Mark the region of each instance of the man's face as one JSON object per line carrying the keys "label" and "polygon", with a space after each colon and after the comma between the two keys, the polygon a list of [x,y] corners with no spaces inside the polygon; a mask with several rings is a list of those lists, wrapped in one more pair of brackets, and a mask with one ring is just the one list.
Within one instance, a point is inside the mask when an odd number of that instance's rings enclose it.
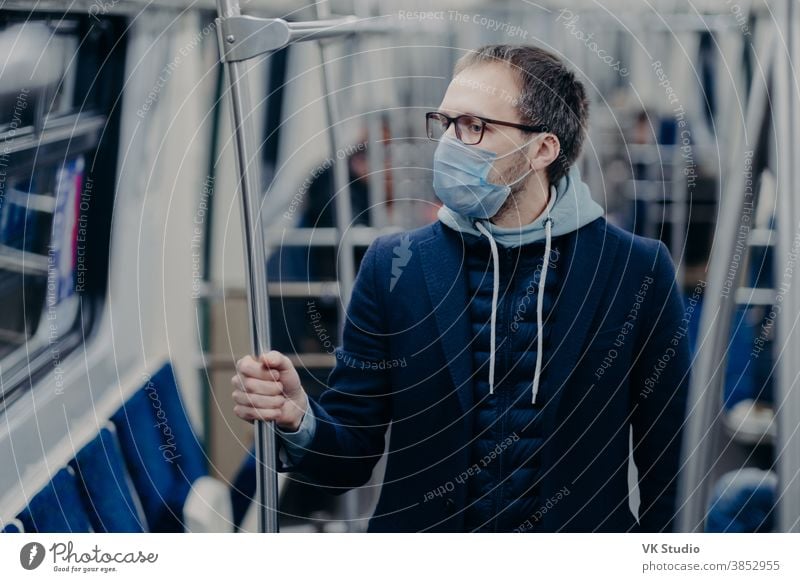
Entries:
{"label": "man's face", "polygon": [[[452,80],[438,110],[452,117],[464,114],[470,114],[486,118],[515,123],[525,123],[519,116],[517,105],[519,97],[519,89],[513,74],[507,66],[499,64],[483,64],[466,68]],[[488,177],[490,182],[500,184],[512,183],[530,170],[525,145],[535,135],[514,128],[491,124],[486,124],[482,140],[475,147],[492,151],[498,156]],[[512,194],[523,190],[527,180],[522,180],[512,186]],[[456,138],[455,127],[451,124],[447,132],[451,137]]]}

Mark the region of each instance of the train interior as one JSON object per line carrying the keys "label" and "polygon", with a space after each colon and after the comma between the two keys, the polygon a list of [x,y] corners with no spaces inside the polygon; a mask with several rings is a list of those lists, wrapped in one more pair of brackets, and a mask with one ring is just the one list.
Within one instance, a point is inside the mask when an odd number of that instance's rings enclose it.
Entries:
{"label": "train interior", "polygon": [[[539,43],[571,63],[589,90],[592,104],[588,140],[579,168],[609,222],[668,245],[685,302],[695,368],[684,449],[681,531],[797,531],[800,527],[800,398],[793,386],[800,342],[792,330],[796,295],[786,257],[794,251],[796,145],[796,120],[780,26],[797,28],[797,12],[783,25],[763,1],[735,11],[728,2],[674,2],[632,3],[483,1],[345,0],[329,3],[330,15],[354,15],[381,24],[369,33],[292,44],[246,61],[250,109],[242,115],[257,144],[247,162],[258,169],[258,226],[265,250],[271,346],[290,355],[310,396],[325,391],[350,287],[365,249],[376,236],[433,223],[440,204],[431,187],[432,146],[425,136],[424,112],[437,108],[459,55],[484,43]],[[5,532],[257,532],[255,428],[232,414],[230,381],[238,359],[251,350],[251,318],[233,123],[213,1],[96,2],[53,3],[0,2],[0,142],[0,464],[0,525]],[[383,476],[380,462],[368,485],[335,497],[291,474],[278,475],[280,530],[287,532],[363,532],[375,507]],[[300,23],[323,19],[325,14],[289,0],[243,2],[245,14]],[[745,165],[749,179],[727,179]]]}

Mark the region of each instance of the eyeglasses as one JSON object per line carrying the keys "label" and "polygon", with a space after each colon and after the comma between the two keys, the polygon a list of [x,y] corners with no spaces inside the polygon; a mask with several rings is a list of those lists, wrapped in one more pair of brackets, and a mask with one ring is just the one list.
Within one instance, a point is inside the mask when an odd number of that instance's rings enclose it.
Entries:
{"label": "eyeglasses", "polygon": [[455,123],[455,129],[456,137],[466,145],[476,145],[482,140],[487,123],[511,127],[531,132],[547,132],[548,128],[542,125],[531,126],[485,118],[473,115],[462,115],[451,117],[439,112],[427,112],[426,117],[426,129],[428,138],[434,141],[439,141],[449,128],[451,123]]}

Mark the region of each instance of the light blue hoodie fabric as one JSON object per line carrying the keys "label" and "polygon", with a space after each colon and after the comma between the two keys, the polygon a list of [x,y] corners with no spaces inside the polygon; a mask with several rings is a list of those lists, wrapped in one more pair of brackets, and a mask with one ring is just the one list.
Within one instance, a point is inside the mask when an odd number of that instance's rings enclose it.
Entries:
{"label": "light blue hoodie fabric", "polygon": [[[501,246],[514,247],[544,239],[546,235],[544,223],[549,211],[549,215],[552,220],[552,229],[551,236],[557,236],[569,233],[595,220],[604,214],[603,208],[592,199],[588,186],[582,181],[579,168],[573,164],[568,174],[559,180],[555,187],[555,197],[551,196],[548,206],[545,211],[531,223],[520,228],[500,228],[487,220],[481,221],[484,227]],[[475,227],[472,220],[453,211],[443,205],[438,212],[438,219],[447,226],[455,230],[481,236],[481,232]]]}
{"label": "light blue hoodie fabric", "polygon": [[279,449],[279,458],[286,464],[297,463],[304,455],[313,438],[316,428],[316,418],[310,405],[301,420],[301,423],[296,431],[286,431],[276,424],[275,426],[276,432],[282,439],[285,446]]}

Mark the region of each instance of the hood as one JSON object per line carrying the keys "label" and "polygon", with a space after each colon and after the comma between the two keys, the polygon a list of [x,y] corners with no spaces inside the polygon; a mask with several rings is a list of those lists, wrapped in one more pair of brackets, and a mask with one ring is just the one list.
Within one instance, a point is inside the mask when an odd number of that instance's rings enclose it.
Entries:
{"label": "hood", "polygon": [[531,243],[542,239],[546,241],[542,269],[540,273],[536,305],[537,325],[537,348],[535,372],[532,382],[532,402],[536,404],[541,372],[543,352],[543,294],[549,263],[552,237],[569,233],[595,220],[604,214],[603,208],[592,199],[587,185],[582,181],[577,166],[572,166],[569,173],[555,185],[551,185],[549,201],[544,211],[531,223],[520,228],[500,228],[486,220],[471,220],[444,206],[439,210],[438,217],[443,224],[458,231],[486,237],[490,243],[493,266],[493,286],[490,331],[489,385],[490,394],[494,394],[494,383],[497,337],[497,309],[500,283],[499,278],[499,255],[497,244],[513,247]]}
{"label": "hood", "polygon": [[[552,236],[559,236],[576,230],[602,216],[605,210],[592,199],[588,186],[582,181],[579,169],[573,164],[568,174],[560,179],[551,189],[551,196],[547,207],[544,212],[531,223],[520,228],[501,228],[488,221],[481,221],[484,227],[501,246],[514,247],[544,239],[546,235],[545,220],[549,214],[552,221]],[[474,226],[474,221],[442,205],[438,212],[438,218],[445,225],[454,230],[479,236],[483,234]]]}

